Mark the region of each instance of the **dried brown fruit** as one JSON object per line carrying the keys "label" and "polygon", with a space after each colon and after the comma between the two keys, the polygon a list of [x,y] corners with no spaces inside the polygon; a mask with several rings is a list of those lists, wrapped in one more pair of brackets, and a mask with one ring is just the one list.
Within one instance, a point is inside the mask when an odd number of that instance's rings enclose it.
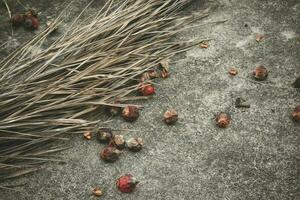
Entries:
{"label": "dried brown fruit", "polygon": [[293,120],[297,122],[300,122],[300,106],[298,106],[294,108],[292,115]]}
{"label": "dried brown fruit", "polygon": [[124,193],[129,193],[133,192],[139,182],[140,181],[137,181],[131,174],[127,174],[123,176],[122,176],[118,179],[116,183],[118,190]]}
{"label": "dried brown fruit", "polygon": [[162,60],[160,63],[161,77],[163,78],[167,78],[169,75],[170,70],[169,61],[167,60]]}
{"label": "dried brown fruit", "polygon": [[88,140],[91,140],[92,138],[92,133],[89,131],[85,131],[87,132],[83,133],[84,138]]}
{"label": "dried brown fruit", "polygon": [[135,106],[126,106],[125,108],[124,106],[122,113],[122,117],[127,121],[133,122],[134,121],[139,117],[139,111],[137,107]]}
{"label": "dried brown fruit", "polygon": [[144,144],[144,143],[143,139],[138,137],[139,138],[132,138],[128,140],[127,139],[126,145],[127,143],[127,148],[131,151],[135,152],[139,151],[143,148]]}
{"label": "dried brown fruit", "polygon": [[165,70],[161,71],[161,77],[163,78],[167,78],[169,75],[170,74],[166,71]]}
{"label": "dried brown fruit", "polygon": [[169,125],[176,123],[178,120],[178,113],[173,109],[171,110],[169,110],[165,112],[164,117],[164,122]]}
{"label": "dried brown fruit", "polygon": [[14,14],[12,15],[10,20],[13,25],[16,26],[20,26],[24,21],[24,16],[21,14],[15,13],[17,14]]}
{"label": "dried brown fruit", "polygon": [[266,36],[262,34],[258,34],[257,36],[256,34],[256,42],[260,42],[264,40],[266,37]]}
{"label": "dried brown fruit", "polygon": [[204,41],[200,43],[199,46],[201,48],[205,48],[205,49],[209,47],[209,46],[208,42]]}
{"label": "dried brown fruit", "polygon": [[110,147],[105,147],[100,153],[100,157],[105,161],[110,162],[114,162],[118,160],[122,152],[122,151],[119,150],[115,147],[108,146]]}
{"label": "dried brown fruit", "polygon": [[214,120],[216,120],[216,124],[221,128],[225,128],[228,127],[231,121],[231,116],[229,114],[225,113],[219,113],[221,114],[217,115],[216,119]]}
{"label": "dried brown fruit", "polygon": [[153,79],[158,77],[158,75],[156,71],[157,70],[152,69],[147,72],[150,78]]}
{"label": "dried brown fruit", "polygon": [[234,68],[232,68],[229,70],[229,74],[233,76],[236,76],[238,74],[238,70]]}
{"label": "dried brown fruit", "polygon": [[151,79],[157,78],[158,76],[157,72],[155,71],[157,70],[152,69],[142,74],[141,77],[140,81],[143,82],[145,82]]}
{"label": "dried brown fruit", "polygon": [[124,139],[123,135],[114,135],[111,140],[109,144],[109,146],[116,147],[116,148],[121,150],[125,148],[126,144],[125,140]]}
{"label": "dried brown fruit", "polygon": [[94,196],[99,197],[103,195],[103,192],[101,188],[99,187],[95,187],[94,189],[93,187],[92,193]]}
{"label": "dried brown fruit", "polygon": [[109,128],[101,128],[97,131],[96,136],[97,140],[101,143],[107,143],[112,139],[113,135],[112,130]]}
{"label": "dried brown fruit", "polygon": [[266,79],[268,76],[268,71],[266,67],[262,66],[259,66],[255,68],[253,72],[253,77],[257,80],[261,81]]}

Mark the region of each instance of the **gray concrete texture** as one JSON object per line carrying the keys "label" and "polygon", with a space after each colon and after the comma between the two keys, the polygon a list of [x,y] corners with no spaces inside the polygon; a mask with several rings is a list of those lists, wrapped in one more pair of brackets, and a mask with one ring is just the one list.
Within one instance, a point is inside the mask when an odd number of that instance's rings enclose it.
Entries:
{"label": "gray concrete texture", "polygon": [[[291,87],[291,83],[300,75],[300,40],[300,2],[296,0],[252,0],[227,0],[207,1],[198,0],[185,12],[199,12],[208,7],[212,7],[210,17],[194,23],[194,27],[180,33],[176,39],[211,39],[208,49],[195,48],[174,58],[171,65],[172,74],[170,78],[159,82],[156,97],[141,104],[145,106],[137,122],[130,124],[118,117],[110,124],[113,129],[130,129],[134,131],[115,131],[127,137],[140,136],[144,138],[146,146],[140,153],[125,152],[117,163],[108,164],[99,159],[99,150],[104,147],[95,141],[84,141],[81,136],[74,136],[66,145],[74,147],[60,154],[69,162],[65,164],[46,164],[43,171],[6,183],[10,184],[25,184],[19,192],[1,192],[0,199],[7,200],[73,199],[71,200],[96,199],[89,194],[92,187],[99,186],[104,189],[104,196],[98,199],[173,200],[211,200],[215,199],[230,200],[257,200],[267,199],[278,200],[299,199],[299,166],[299,142],[300,126],[292,121],[290,116],[294,107],[300,104],[300,91]],[[141,181],[135,192],[131,194],[121,194],[115,187],[116,178],[126,173],[131,173]],[[35,7],[41,10],[44,16],[55,16],[61,5],[59,0],[51,1],[38,1]],[[259,83],[251,79],[251,70],[261,63],[269,69],[270,73],[267,81]],[[214,116],[222,111],[230,113],[232,117],[232,124],[226,129],[217,128],[214,122]],[[179,113],[179,122],[173,126],[166,126],[162,121],[163,111],[174,107]],[[22,33],[28,37],[32,34],[18,29],[14,38],[9,38],[10,42],[5,51],[11,50],[22,41]],[[252,105],[249,109],[235,108],[234,103],[239,96],[245,99]],[[70,16],[75,16],[86,2],[77,0],[70,11]],[[9,29],[0,28],[1,41],[5,41],[10,33]],[[233,78],[227,74],[230,67],[236,67],[240,73]],[[200,26],[202,23],[228,19],[226,23]],[[256,34],[264,34],[268,37],[258,44],[255,40]],[[1,24],[6,14],[5,9],[1,8]],[[92,11],[98,10],[98,5],[93,5]]]}

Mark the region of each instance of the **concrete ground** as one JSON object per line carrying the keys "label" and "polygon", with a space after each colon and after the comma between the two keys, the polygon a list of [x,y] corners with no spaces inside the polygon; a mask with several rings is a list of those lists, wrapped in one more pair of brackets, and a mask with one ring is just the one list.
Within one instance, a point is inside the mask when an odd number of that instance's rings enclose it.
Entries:
{"label": "concrete ground", "polygon": [[[118,131],[126,137],[139,136],[144,138],[147,147],[138,153],[125,152],[119,161],[112,164],[108,164],[99,159],[99,151],[103,146],[94,141],[85,141],[79,136],[74,137],[66,144],[74,147],[60,154],[67,160],[67,164],[47,164],[43,171],[6,183],[10,184],[25,184],[19,192],[8,192],[0,191],[0,200],[27,200],[53,199],[57,200],[70,199],[74,200],[97,199],[89,195],[91,188],[98,185],[104,189],[105,196],[98,199],[173,200],[211,200],[215,199],[234,200],[277,200],[300,199],[300,164],[299,143],[300,125],[293,122],[290,117],[292,109],[300,103],[300,91],[291,87],[291,83],[300,75],[300,40],[300,2],[296,0],[277,1],[273,0],[224,0],[208,1],[196,0],[191,10],[199,12],[208,6],[212,7],[211,16],[204,20],[196,22],[195,27],[178,34],[178,39],[211,39],[208,50],[196,47],[173,60],[171,77],[159,82],[157,94],[153,99],[143,103],[145,107],[136,123],[130,124],[117,117],[110,127],[116,129],[133,129],[134,131]],[[115,180],[124,173],[131,173],[142,182],[133,194],[122,194],[115,188]],[[11,30],[2,26],[0,30],[0,44],[9,39],[9,45],[2,51],[2,55],[15,48],[24,38],[32,35],[22,30],[16,30],[14,38],[8,37]],[[259,84],[252,80],[250,74],[253,68],[261,63],[270,70],[268,81]],[[174,108],[179,112],[180,120],[175,126],[165,126],[161,120],[163,113],[167,108]],[[217,128],[214,123],[214,116],[224,110],[232,115],[232,124],[225,130]],[[60,1],[54,0],[49,4],[44,0],[34,6],[42,10],[42,14],[53,16],[59,11]],[[234,103],[239,96],[245,99],[252,105],[249,109],[235,108]],[[86,1],[77,1],[69,12],[75,15]],[[197,26],[209,21],[225,20],[229,22],[215,25]],[[228,70],[234,66],[240,71],[236,77],[229,77]],[[264,34],[268,37],[259,44],[255,40],[256,34]],[[6,15],[5,8],[0,8],[0,23],[4,23]],[[92,10],[98,9],[95,4]]]}

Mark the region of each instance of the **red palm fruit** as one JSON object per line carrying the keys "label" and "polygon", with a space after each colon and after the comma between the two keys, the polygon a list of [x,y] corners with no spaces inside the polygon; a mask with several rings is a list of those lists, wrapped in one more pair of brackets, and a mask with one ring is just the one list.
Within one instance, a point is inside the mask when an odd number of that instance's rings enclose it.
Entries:
{"label": "red palm fruit", "polygon": [[140,181],[137,181],[131,174],[127,174],[123,176],[122,176],[118,179],[116,183],[118,190],[122,192],[123,193],[129,193],[133,192],[139,182]]}
{"label": "red palm fruit", "polygon": [[29,29],[35,29],[35,30],[39,28],[39,22],[38,18],[31,16],[29,18],[28,16],[25,20],[25,27]]}
{"label": "red palm fruit", "polygon": [[140,93],[144,96],[149,96],[155,94],[155,88],[150,84],[142,84],[142,86],[140,88]]}

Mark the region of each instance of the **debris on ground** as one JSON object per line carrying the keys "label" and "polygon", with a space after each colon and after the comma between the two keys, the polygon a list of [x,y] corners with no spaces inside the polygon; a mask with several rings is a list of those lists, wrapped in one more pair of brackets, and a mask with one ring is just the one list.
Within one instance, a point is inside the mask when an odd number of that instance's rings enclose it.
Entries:
{"label": "debris on ground", "polygon": [[199,46],[200,48],[207,49],[209,46],[208,42],[204,41],[200,43]]}
{"label": "debris on ground", "polygon": [[130,106],[125,106],[123,109],[122,113],[122,117],[127,121],[132,122],[136,120],[139,116],[139,111],[137,107],[136,106],[132,106],[128,105]]}
{"label": "debris on ground", "polygon": [[167,78],[169,76],[170,68],[169,64],[169,60],[164,59],[164,61],[163,59],[160,63],[160,67],[159,68],[161,72],[160,73],[162,78]]}
{"label": "debris on ground", "polygon": [[262,66],[259,66],[255,67],[255,68],[252,73],[254,78],[255,79],[259,81],[261,81],[265,80],[268,76],[268,71],[266,67]]}
{"label": "debris on ground", "polygon": [[257,34],[255,39],[257,43],[258,41],[258,43],[261,42],[266,39],[266,36],[263,34]]}
{"label": "debris on ground", "polygon": [[223,112],[223,113],[218,114],[216,118],[215,119],[217,126],[219,126],[221,128],[227,128],[229,125],[231,121],[231,116],[228,114]]}
{"label": "debris on ground", "polygon": [[235,103],[235,107],[238,108],[250,108],[250,104],[249,103],[248,104],[246,100],[240,97],[236,99]]}
{"label": "debris on ground", "polygon": [[295,107],[292,113],[292,117],[294,121],[299,122],[300,122],[300,106],[296,106],[298,107]]}
{"label": "debris on ground", "polygon": [[171,110],[167,110],[164,114],[164,119],[163,119],[166,124],[169,125],[175,124],[178,120],[178,112],[177,114],[176,110],[172,109]]}
{"label": "debris on ground", "polygon": [[232,76],[236,76],[238,74],[238,70],[234,68],[230,68],[229,72],[228,73]]}
{"label": "debris on ground", "polygon": [[98,186],[92,189],[92,194],[97,197],[99,197],[103,196],[103,190]]}
{"label": "debris on ground", "polygon": [[90,131],[86,131],[86,133],[85,131],[83,135],[86,140],[91,140],[92,138],[92,133]]}

